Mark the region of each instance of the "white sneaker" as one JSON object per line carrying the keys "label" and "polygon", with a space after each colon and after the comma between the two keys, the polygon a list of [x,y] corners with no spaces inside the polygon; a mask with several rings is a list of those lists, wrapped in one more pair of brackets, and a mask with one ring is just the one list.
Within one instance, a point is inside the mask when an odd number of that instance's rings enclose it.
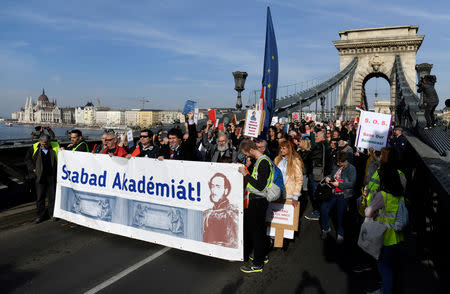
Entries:
{"label": "white sneaker", "polygon": [[337,241],[338,244],[342,244],[344,241],[344,237],[343,236],[338,234],[337,237],[336,241]]}

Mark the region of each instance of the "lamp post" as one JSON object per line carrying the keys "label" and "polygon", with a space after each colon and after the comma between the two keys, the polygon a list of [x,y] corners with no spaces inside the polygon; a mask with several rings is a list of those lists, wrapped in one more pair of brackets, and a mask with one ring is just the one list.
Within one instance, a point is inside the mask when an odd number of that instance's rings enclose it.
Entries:
{"label": "lamp post", "polygon": [[244,87],[245,81],[248,75],[246,72],[242,72],[236,71],[237,72],[233,72],[233,74],[235,82],[235,89],[238,93],[237,97],[236,108],[237,110],[241,110],[242,109],[242,105],[241,92],[245,89]]}
{"label": "lamp post", "polygon": [[326,100],[325,96],[322,96],[320,97],[321,111],[322,109],[321,114],[321,118],[323,122],[325,119],[324,106],[325,108],[325,98]]}

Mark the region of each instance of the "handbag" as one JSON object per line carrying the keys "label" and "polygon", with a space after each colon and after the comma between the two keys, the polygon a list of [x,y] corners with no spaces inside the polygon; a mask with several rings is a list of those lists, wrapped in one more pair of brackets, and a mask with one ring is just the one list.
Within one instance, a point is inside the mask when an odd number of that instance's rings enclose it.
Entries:
{"label": "handbag", "polygon": [[325,180],[322,180],[318,185],[316,189],[315,196],[316,199],[321,202],[327,202],[331,200],[333,195],[333,186],[330,184],[325,182]]}
{"label": "handbag", "polygon": [[382,247],[384,242],[384,234],[387,229],[385,225],[376,221],[371,218],[366,217],[361,227],[361,228],[358,240],[358,246],[362,248],[366,252],[372,256],[377,260],[378,260],[380,253]]}

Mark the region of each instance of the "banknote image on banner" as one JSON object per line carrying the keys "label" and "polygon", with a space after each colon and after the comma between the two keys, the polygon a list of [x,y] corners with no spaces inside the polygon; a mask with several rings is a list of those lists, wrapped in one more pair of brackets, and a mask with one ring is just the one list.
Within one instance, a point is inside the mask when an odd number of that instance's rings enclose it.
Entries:
{"label": "banknote image on banner", "polygon": [[100,154],[94,154],[71,151],[61,151],[58,155],[58,176],[54,216],[91,228],[120,235],[206,255],[231,260],[243,260],[243,179],[239,173],[237,164],[214,163],[183,161],[158,160],[146,158],[137,158],[127,159]]}
{"label": "banknote image on banner", "polygon": [[61,187],[61,209],[67,211],[94,219],[120,224],[159,233],[166,234],[182,238],[202,241],[202,233],[201,224],[203,219],[201,211],[178,208],[120,198],[79,191],[66,187]]}

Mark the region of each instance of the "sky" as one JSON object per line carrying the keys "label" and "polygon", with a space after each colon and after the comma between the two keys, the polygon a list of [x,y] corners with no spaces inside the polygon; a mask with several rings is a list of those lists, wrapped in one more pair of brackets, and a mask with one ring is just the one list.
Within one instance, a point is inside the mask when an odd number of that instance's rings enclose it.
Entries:
{"label": "sky", "polygon": [[[252,103],[253,91],[260,90],[263,66],[266,18],[266,7],[270,5],[277,42],[279,58],[279,91],[291,93],[302,85],[330,77],[339,70],[339,54],[331,41],[339,39],[339,32],[350,29],[401,25],[419,25],[419,34],[426,36],[417,54],[417,63],[434,63],[432,72],[437,78],[436,88],[440,97],[439,110],[450,95],[450,30],[450,1],[433,1],[433,5],[427,5],[422,1],[317,0],[313,1],[284,0],[278,1],[248,0],[209,1],[167,0],[163,1],[75,0],[1,0],[0,7],[0,117],[7,117],[24,106],[27,97],[31,96],[35,102],[44,87],[48,97],[62,107],[85,105],[89,101],[118,109],[142,108],[142,96],[151,101],[145,104],[145,108],[162,109],[181,109],[187,99],[197,100],[200,108],[219,107],[234,107],[236,100],[232,71],[246,71],[248,75],[243,94],[243,105]],[[370,101],[376,90],[381,99],[389,97],[388,82],[373,78],[366,84],[366,92]],[[288,88],[282,86],[297,84]]]}

